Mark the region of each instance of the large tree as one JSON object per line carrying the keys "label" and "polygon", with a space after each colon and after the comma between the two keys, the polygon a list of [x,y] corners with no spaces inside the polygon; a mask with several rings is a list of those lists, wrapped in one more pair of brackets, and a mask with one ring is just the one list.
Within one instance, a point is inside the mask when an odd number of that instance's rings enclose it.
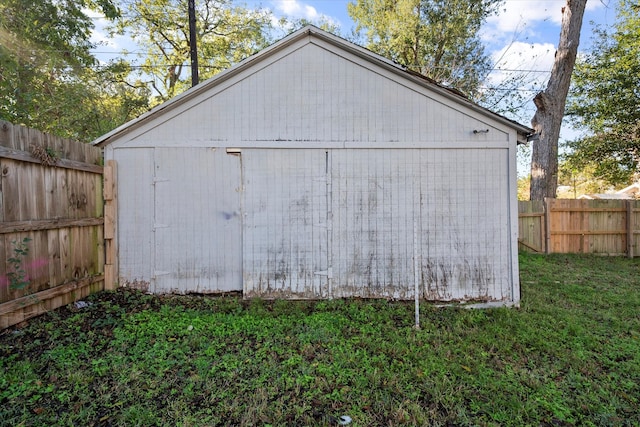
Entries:
{"label": "large tree", "polygon": [[[139,93],[133,93],[115,79],[119,72],[112,67],[100,67],[92,53],[91,32],[94,25],[92,19],[86,13],[87,9],[97,9],[109,18],[115,18],[120,12],[111,0],[3,0],[0,4],[0,119],[35,128],[57,135],[84,140],[90,140],[109,130],[138,113],[140,104],[145,104]],[[135,104],[135,111],[122,112]],[[114,97],[114,91],[119,92],[123,97]]]}
{"label": "large tree", "polygon": [[[123,0],[124,17],[117,28],[120,32],[129,34],[139,44],[143,59],[140,69],[140,78],[146,78],[156,97],[155,103],[165,101],[187,89],[190,85],[188,68],[190,61],[190,44],[187,0]],[[200,73],[201,80],[207,78],[254,53],[268,44],[268,31],[270,27],[270,14],[262,9],[251,10],[234,5],[233,0],[197,0],[196,5],[196,27]]]}
{"label": "large tree", "polygon": [[574,85],[567,110],[575,126],[585,131],[587,136],[568,143],[571,150],[567,160],[576,170],[588,167],[593,168],[595,177],[614,185],[626,184],[640,173],[639,165],[640,157],[640,5],[637,1],[621,0],[618,9],[618,20],[610,29],[600,27],[596,29],[592,51],[579,59],[574,76]]}
{"label": "large tree", "polygon": [[356,24],[356,32],[364,34],[368,48],[432,79],[459,89],[471,96],[475,96],[481,83],[491,69],[491,62],[478,35],[481,26],[489,16],[496,12],[503,0],[357,0],[348,4],[348,12]]}
{"label": "large tree", "polygon": [[531,122],[538,139],[533,145],[531,167],[531,187],[530,200],[539,200],[556,197],[558,178],[558,143],[566,102],[567,96],[576,59],[580,36],[581,27],[587,0],[567,0],[565,5],[562,9],[562,18],[560,38],[550,78],[546,89],[535,96],[534,100],[537,110]]}

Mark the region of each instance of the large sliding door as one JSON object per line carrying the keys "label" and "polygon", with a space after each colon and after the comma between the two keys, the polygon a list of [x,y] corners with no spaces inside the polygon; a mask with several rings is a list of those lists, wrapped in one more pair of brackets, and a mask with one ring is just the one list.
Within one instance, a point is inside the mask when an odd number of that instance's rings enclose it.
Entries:
{"label": "large sliding door", "polygon": [[119,281],[156,292],[205,293],[244,291],[245,297],[282,298],[381,297],[405,299],[413,297],[416,281],[420,297],[435,300],[513,300],[510,218],[509,212],[508,149],[286,149],[242,149],[242,153],[228,154],[224,148],[139,148],[115,154],[123,169],[119,179],[120,224],[118,229],[120,258]]}
{"label": "large sliding door", "polygon": [[329,296],[328,281],[330,274],[328,269],[327,188],[327,154],[326,150],[310,149],[243,149],[242,159],[244,187],[243,196],[243,257],[244,297],[258,296],[268,298],[320,298]]}
{"label": "large sliding door", "polygon": [[365,149],[332,151],[332,184],[331,209],[333,213],[331,244],[334,290],[332,297],[385,297],[407,299],[414,296],[414,284],[418,281],[419,297],[434,300],[508,300],[512,298],[509,222],[509,184],[507,180],[508,153],[506,149]]}
{"label": "large sliding door", "polygon": [[416,282],[420,298],[439,300],[512,300],[509,219],[509,184],[505,180],[508,158],[507,150],[468,149],[349,149],[329,150],[307,149],[249,149],[242,152],[243,188],[242,266],[245,296],[271,298],[380,297],[404,299],[413,298]]}
{"label": "large sliding door", "polygon": [[227,154],[225,149],[203,148],[156,148],[154,163],[154,212],[149,212],[154,218],[153,231],[155,238],[155,259],[152,285],[154,292],[209,293],[242,290],[242,260],[240,199],[241,185],[239,156]]}

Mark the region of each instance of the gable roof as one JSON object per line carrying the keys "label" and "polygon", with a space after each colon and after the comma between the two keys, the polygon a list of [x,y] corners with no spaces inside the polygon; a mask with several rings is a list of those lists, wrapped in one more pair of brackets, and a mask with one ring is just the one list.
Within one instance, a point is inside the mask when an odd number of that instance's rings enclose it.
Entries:
{"label": "gable roof", "polygon": [[474,111],[490,117],[507,126],[517,131],[517,143],[526,143],[528,135],[532,133],[532,129],[483,107],[471,101],[460,91],[440,84],[430,78],[410,70],[403,66],[369,50],[311,25],[307,25],[268,47],[209,79],[191,88],[179,95],[155,107],[149,111],[105,134],[93,141],[92,145],[105,146],[118,137],[135,129],[162,113],[177,107],[229,79],[248,68],[271,56],[306,37],[315,37],[346,51],[366,61],[373,63],[429,89],[454,102],[464,105]]}

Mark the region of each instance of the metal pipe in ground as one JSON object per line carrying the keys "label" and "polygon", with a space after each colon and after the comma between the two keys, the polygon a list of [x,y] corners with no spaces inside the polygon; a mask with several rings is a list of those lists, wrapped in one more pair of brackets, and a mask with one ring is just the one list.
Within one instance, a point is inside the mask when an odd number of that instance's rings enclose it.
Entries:
{"label": "metal pipe in ground", "polygon": [[419,314],[420,310],[419,299],[419,275],[418,252],[418,239],[417,220],[414,216],[413,233],[413,250],[414,284],[414,294],[415,316],[415,322],[414,329],[420,329],[420,321]]}

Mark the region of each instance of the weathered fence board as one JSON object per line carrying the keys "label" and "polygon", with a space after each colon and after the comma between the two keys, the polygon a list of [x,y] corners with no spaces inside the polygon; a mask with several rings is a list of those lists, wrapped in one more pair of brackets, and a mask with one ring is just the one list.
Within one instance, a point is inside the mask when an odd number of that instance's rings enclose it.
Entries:
{"label": "weathered fence board", "polygon": [[519,215],[519,250],[531,251],[541,253],[545,251],[545,241],[544,202],[540,201],[518,203]]}
{"label": "weathered fence board", "polygon": [[[104,217],[103,213],[101,149],[88,145],[44,134],[38,131],[0,121],[0,328],[5,328],[29,318],[81,298],[104,287]],[[28,285],[21,288],[11,281],[11,275],[17,269],[25,273]],[[16,249],[26,238],[28,253],[24,255],[16,254]],[[8,262],[11,257],[19,259],[19,264]]]}
{"label": "weathered fence board", "polygon": [[598,254],[637,256],[640,246],[640,200],[588,200],[548,199],[544,202],[536,201],[519,201],[519,236],[520,250],[547,253],[600,253]]}

